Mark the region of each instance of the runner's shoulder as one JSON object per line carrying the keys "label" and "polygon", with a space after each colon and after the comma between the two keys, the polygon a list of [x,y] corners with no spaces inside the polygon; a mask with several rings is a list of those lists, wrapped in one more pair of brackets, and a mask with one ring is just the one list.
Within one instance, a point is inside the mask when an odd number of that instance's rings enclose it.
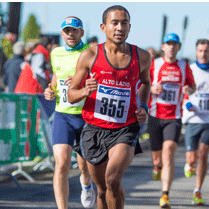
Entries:
{"label": "runner's shoulder", "polygon": [[82,52],[79,59],[90,60],[95,58],[97,54],[98,48],[97,46],[92,46],[94,47],[88,48],[83,51]]}
{"label": "runner's shoulder", "polygon": [[151,64],[151,57],[148,51],[145,50],[137,46],[137,51],[139,59],[142,65],[143,64],[147,64],[147,63]]}
{"label": "runner's shoulder", "polygon": [[65,47],[57,47],[53,49],[51,53],[51,56],[58,55],[66,53]]}

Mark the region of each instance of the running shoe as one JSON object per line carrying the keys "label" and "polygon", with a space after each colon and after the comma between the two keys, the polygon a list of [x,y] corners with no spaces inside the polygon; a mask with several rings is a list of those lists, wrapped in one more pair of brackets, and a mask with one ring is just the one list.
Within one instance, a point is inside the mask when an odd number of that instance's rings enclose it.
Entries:
{"label": "running shoe", "polygon": [[203,199],[202,200],[201,192],[197,191],[199,192],[196,192],[193,196],[193,204],[196,205],[204,205],[204,203],[205,203]]}
{"label": "running shoe", "polygon": [[153,179],[155,180],[159,180],[161,177],[161,173],[162,169],[157,167],[154,167],[152,171]]}
{"label": "running shoe", "polygon": [[162,194],[164,195],[160,198],[160,202],[159,203],[161,208],[163,208],[170,209],[171,207],[169,199],[167,194]]}
{"label": "running shoe", "polygon": [[184,167],[184,173],[187,178],[189,178],[193,176],[195,172],[195,168],[190,166],[187,162]]}
{"label": "running shoe", "polygon": [[90,186],[86,187],[82,182],[81,175],[80,177],[80,181],[82,189],[81,196],[81,202],[84,208],[92,208],[95,202],[95,192],[93,188],[93,183],[91,182]]}

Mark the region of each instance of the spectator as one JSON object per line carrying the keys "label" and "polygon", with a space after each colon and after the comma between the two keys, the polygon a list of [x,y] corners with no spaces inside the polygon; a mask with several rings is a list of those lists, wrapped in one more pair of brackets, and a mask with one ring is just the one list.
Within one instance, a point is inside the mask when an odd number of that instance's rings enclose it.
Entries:
{"label": "spectator", "polygon": [[35,49],[37,45],[37,41],[33,40],[35,41],[30,41],[26,43],[25,48],[25,54],[24,58],[26,61],[30,61],[31,59],[33,50]]}
{"label": "spectator", "polygon": [[23,42],[16,42],[13,46],[13,50],[14,54],[12,58],[8,59],[3,66],[3,73],[4,71],[3,77],[3,81],[6,86],[8,86],[8,92],[10,93],[14,93],[15,88],[18,80],[21,73],[22,68],[24,60],[25,46]]}
{"label": "spectator", "polygon": [[40,41],[36,48],[32,51],[33,55],[31,59],[30,63],[26,63],[24,66],[17,84],[15,91],[15,93],[26,93],[30,94],[43,93],[45,88],[47,88],[50,81],[50,74],[48,68],[48,64],[50,60],[50,53],[53,42],[53,38],[52,40],[49,36],[43,35],[42,35],[40,39]]}
{"label": "spectator", "polygon": [[98,38],[96,36],[92,36],[94,37],[89,38],[87,42],[87,44],[91,47],[96,46],[98,43]]}

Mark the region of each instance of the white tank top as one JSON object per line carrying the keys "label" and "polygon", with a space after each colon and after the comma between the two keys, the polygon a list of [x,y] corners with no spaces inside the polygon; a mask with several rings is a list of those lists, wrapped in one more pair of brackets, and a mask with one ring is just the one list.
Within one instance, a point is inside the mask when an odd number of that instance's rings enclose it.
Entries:
{"label": "white tank top", "polygon": [[[183,115],[182,122],[185,123],[209,123],[209,69],[207,70],[203,70],[199,68],[196,64],[196,62],[189,66],[191,67],[196,85],[196,90],[193,94],[189,96],[189,100],[187,100],[183,106]],[[197,111],[198,112],[191,112],[187,110],[185,106],[187,102],[191,102],[193,106]]]}

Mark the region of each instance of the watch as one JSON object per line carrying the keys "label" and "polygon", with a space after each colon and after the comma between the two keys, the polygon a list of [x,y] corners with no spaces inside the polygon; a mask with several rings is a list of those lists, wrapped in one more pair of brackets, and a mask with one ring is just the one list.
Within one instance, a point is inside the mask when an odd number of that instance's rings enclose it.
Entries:
{"label": "watch", "polygon": [[144,107],[146,111],[147,115],[149,112],[149,107],[147,105],[143,104],[141,104],[140,107]]}

